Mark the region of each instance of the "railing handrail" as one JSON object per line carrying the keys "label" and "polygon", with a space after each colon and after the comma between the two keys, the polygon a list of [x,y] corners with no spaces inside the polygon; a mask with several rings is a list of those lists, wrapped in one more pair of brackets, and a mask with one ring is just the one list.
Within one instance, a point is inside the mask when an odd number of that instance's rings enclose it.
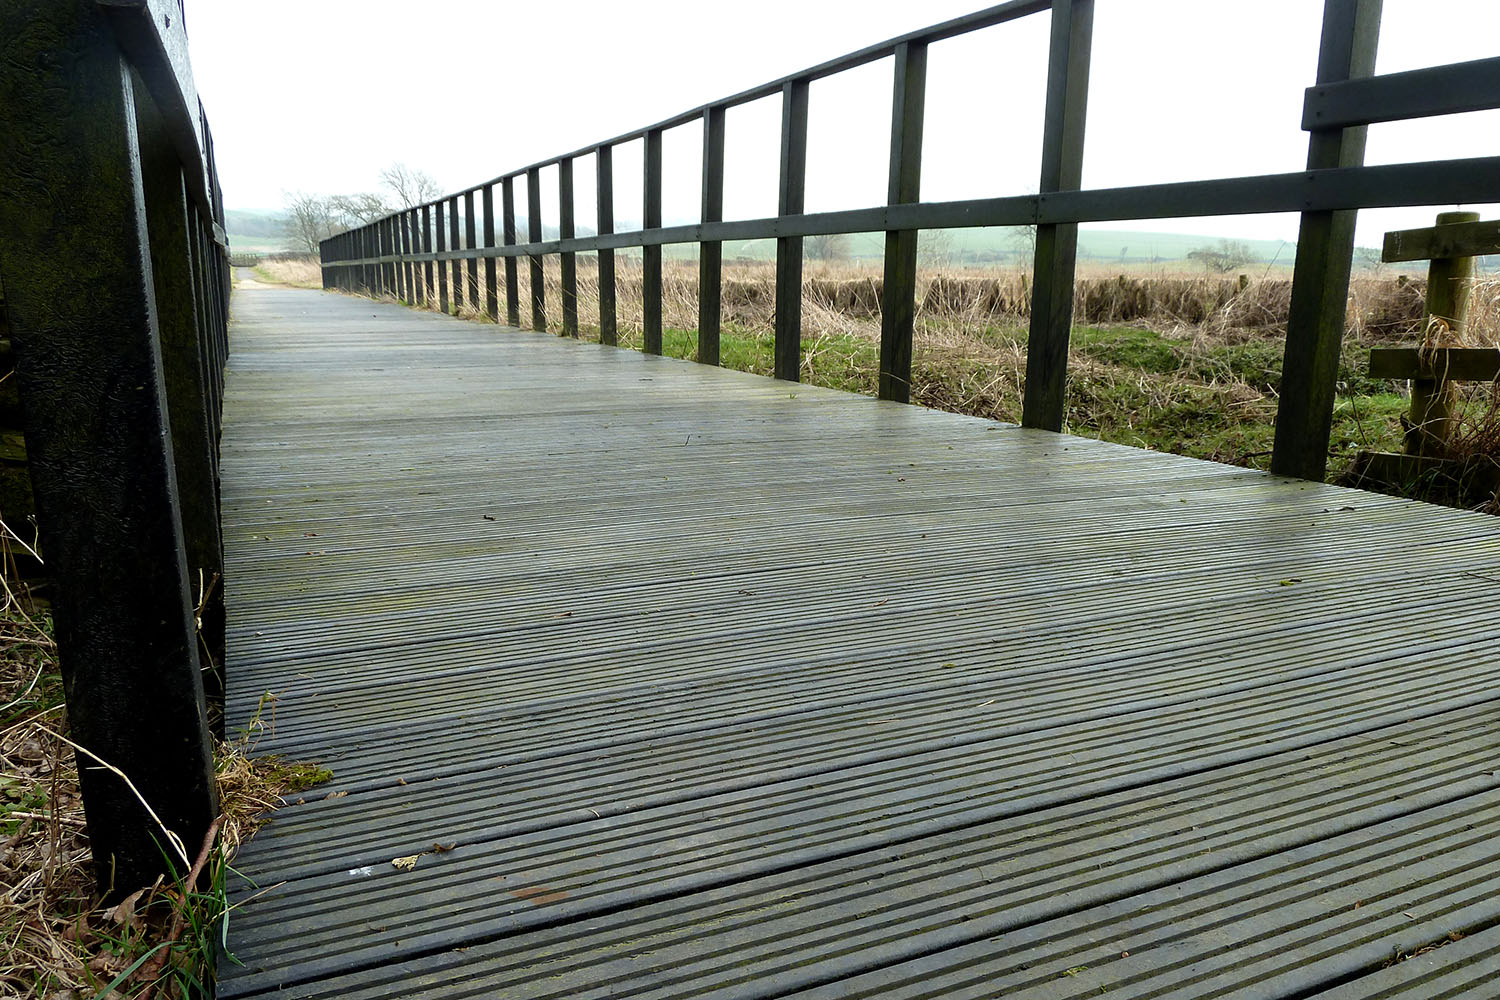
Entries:
{"label": "railing handrail", "polygon": [[[517,259],[528,256],[533,278],[532,326],[545,328],[540,257],[556,253],[563,261],[564,333],[577,333],[574,254],[597,250],[601,269],[601,341],[613,343],[613,251],[640,247],[644,258],[644,348],[660,352],[660,249],[662,245],[700,243],[700,360],[716,363],[722,241],[777,240],[776,375],[795,380],[801,305],[791,301],[801,279],[801,237],[879,231],[887,234],[882,304],[881,398],[908,399],[915,276],[915,231],[995,226],[1038,226],[1023,424],[1055,430],[1062,427],[1078,223],[1298,211],[1302,217],[1273,469],[1286,475],[1323,478],[1333,399],[1333,373],[1321,360],[1340,337],[1353,247],[1353,211],[1366,208],[1500,201],[1500,156],[1363,166],[1367,123],[1500,107],[1500,58],[1376,76],[1373,71],[1382,0],[1325,0],[1317,77],[1306,90],[1302,125],[1310,133],[1307,169],[1293,172],[1106,188],[1083,188],[1081,174],[1094,0],[1016,0],[880,42],[606,140],[499,175],[488,181],[390,215],[321,243],[326,285],[394,291],[416,300],[436,275],[439,305],[447,310],[449,263],[455,298],[465,298],[460,263],[467,263],[470,300],[478,303],[477,261],[485,260],[487,313],[499,319],[494,262],[505,261],[506,319],[519,325]],[[1051,21],[1040,193],[954,201],[922,201],[918,189],[927,50],[930,43],[1047,11]],[[889,196],[885,205],[831,212],[804,212],[808,84],[888,56],[895,57]],[[724,110],[782,93],[781,199],[776,216],[722,220]],[[698,223],[666,226],[660,223],[661,135],[699,119],[704,126],[704,211]],[[545,240],[538,223],[540,171],[555,166],[569,180],[559,214],[573,218],[572,161],[597,156],[598,225],[593,236],[563,232]],[[638,140],[645,146],[644,201],[639,228],[620,232],[613,217],[613,153],[616,146]],[[486,239],[458,239],[457,218],[472,215],[475,193],[485,200]],[[515,233],[514,181],[527,177],[529,234]],[[492,231],[494,190],[500,187],[506,224],[499,240]],[[441,239],[444,216],[449,218],[450,240]],[[439,237],[435,246],[430,229],[435,214]]]}

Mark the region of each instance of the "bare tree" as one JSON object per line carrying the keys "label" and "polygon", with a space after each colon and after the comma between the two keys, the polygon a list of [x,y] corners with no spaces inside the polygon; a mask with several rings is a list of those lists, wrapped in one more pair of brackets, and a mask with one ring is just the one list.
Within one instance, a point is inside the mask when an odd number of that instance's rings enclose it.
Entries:
{"label": "bare tree", "polygon": [[849,255],[849,240],[847,234],[819,234],[803,238],[804,253],[809,260],[830,262],[846,259]]}
{"label": "bare tree", "polygon": [[918,235],[917,252],[918,262],[925,267],[947,267],[953,264],[956,253],[955,241],[951,232],[944,230],[921,230]]}
{"label": "bare tree", "polygon": [[335,195],[328,199],[329,210],[345,228],[352,228],[379,220],[392,213],[392,209],[380,194],[366,192],[349,195]]}
{"label": "bare tree", "polygon": [[1187,258],[1200,264],[1213,273],[1226,274],[1255,260],[1255,255],[1246,242],[1221,239],[1216,247],[1201,247],[1189,252]]}
{"label": "bare tree", "polygon": [[1015,227],[1011,237],[1011,243],[1017,258],[1016,262],[1021,269],[1031,268],[1034,264],[1036,252],[1037,228],[1035,224]]}
{"label": "bare tree", "polygon": [[318,254],[320,242],[346,229],[331,206],[331,199],[298,192],[287,194],[285,232],[295,249],[311,254]]}
{"label": "bare tree", "polygon": [[398,208],[412,208],[434,200],[442,193],[440,188],[434,179],[424,171],[397,162],[382,170],[380,176],[382,184],[392,192],[399,203]]}

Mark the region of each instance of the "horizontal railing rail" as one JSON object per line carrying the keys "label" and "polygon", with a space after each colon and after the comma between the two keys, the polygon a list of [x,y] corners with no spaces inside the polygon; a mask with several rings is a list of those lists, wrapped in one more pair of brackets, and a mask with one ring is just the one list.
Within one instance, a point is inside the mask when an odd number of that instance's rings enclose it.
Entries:
{"label": "horizontal railing rail", "polygon": [[[1078,223],[1290,212],[1301,214],[1272,469],[1311,480],[1324,477],[1353,246],[1355,213],[1358,209],[1500,201],[1500,157],[1363,166],[1366,124],[1500,106],[1500,59],[1374,76],[1381,0],[1325,0],[1317,78],[1306,92],[1303,127],[1310,133],[1307,169],[1290,173],[1082,190],[1081,175],[1094,0],[1018,0],[903,35],[595,144],[540,161],[323,241],[324,286],[394,295],[418,304],[435,288],[439,309],[466,302],[497,320],[520,326],[518,260],[527,257],[531,278],[531,326],[546,329],[542,257],[560,256],[564,333],[577,335],[576,254],[599,254],[600,341],[616,342],[614,251],[628,248],[642,251],[643,349],[661,352],[661,247],[699,244],[699,361],[718,363],[722,243],[729,240],[777,240],[775,374],[794,381],[799,376],[802,238],[819,234],[886,233],[879,385],[882,399],[909,399],[918,230],[992,226],[1037,226],[1023,416],[1025,425],[1058,431],[1063,425]],[[1039,194],[940,202],[919,199],[927,50],[935,42],[1045,12],[1052,17]],[[810,82],[889,57],[894,61],[887,204],[846,211],[807,213],[803,204]],[[779,94],[783,102],[777,215],[749,220],[723,220],[725,110]],[[661,225],[662,135],[673,127],[703,123],[702,215],[697,225]],[[614,219],[613,160],[615,148],[639,140],[645,150],[641,227],[617,232]],[[574,231],[573,162],[589,155],[596,160],[597,218],[593,236]],[[548,240],[541,231],[540,171],[555,167],[559,175],[558,235]],[[526,179],[528,233],[516,232],[515,185]],[[475,239],[475,196],[482,206],[483,240]],[[501,205],[501,226],[495,226],[496,188]]]}
{"label": "horizontal railing rail", "polygon": [[213,141],[190,71],[182,0],[9,0],[0,6],[0,35],[7,51],[0,63],[0,277],[24,414],[23,431],[74,742],[133,782],[82,758],[78,767],[95,870],[105,894],[118,897],[188,863],[174,842],[195,853],[217,813],[204,684],[213,682],[223,643],[218,447],[227,351],[229,273]]}

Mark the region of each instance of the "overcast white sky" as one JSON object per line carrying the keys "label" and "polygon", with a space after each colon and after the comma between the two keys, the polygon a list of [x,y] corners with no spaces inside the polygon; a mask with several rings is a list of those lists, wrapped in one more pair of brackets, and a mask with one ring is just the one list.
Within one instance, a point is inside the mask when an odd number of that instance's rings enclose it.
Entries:
{"label": "overcast white sky", "polygon": [[[264,0],[251,4],[189,0],[188,23],[194,72],[212,124],[227,204],[230,208],[278,209],[290,190],[327,194],[376,189],[380,168],[398,160],[430,172],[446,190],[457,190],[538,160],[597,142],[880,40],[980,8],[976,0],[759,0],[749,5],[700,0],[574,0],[538,4],[501,0]],[[1085,187],[1100,187],[1299,170],[1305,165],[1306,138],[1299,128],[1303,90],[1314,78],[1322,0],[1098,0],[1084,176]],[[930,51],[922,195],[931,201],[1033,192],[1039,167],[1047,20],[1042,14],[934,45]],[[865,207],[884,202],[892,72],[889,59],[812,85],[807,210]],[[1500,3],[1495,0],[1386,0],[1378,72],[1500,55]],[[774,215],[779,102],[767,100],[728,113],[726,218]],[[1371,127],[1367,163],[1390,163],[1453,156],[1500,155],[1500,111]],[[672,130],[665,139],[664,213],[669,222],[697,220],[701,132],[697,124]],[[1296,216],[1103,223],[1103,227],[1295,240]],[[639,219],[639,142],[615,151],[617,218]],[[1382,230],[1430,224],[1435,208],[1362,213],[1359,241],[1377,246]],[[576,166],[579,221],[593,221],[593,165],[587,157]],[[543,175],[544,218],[556,221],[555,177]]]}

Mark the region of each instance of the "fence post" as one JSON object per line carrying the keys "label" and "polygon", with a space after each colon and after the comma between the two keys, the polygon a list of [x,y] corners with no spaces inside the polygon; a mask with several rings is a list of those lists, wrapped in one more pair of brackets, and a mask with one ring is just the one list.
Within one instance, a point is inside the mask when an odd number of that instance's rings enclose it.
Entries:
{"label": "fence post", "polygon": [[[433,233],[432,204],[422,206],[421,213],[421,233],[422,253],[427,254],[434,253]],[[424,295],[429,309],[434,293],[434,261],[426,260],[423,264]],[[441,224],[439,219],[439,229]]]}
{"label": "fence post", "polygon": [[385,216],[380,223],[381,237],[386,245],[381,252],[381,256],[389,256],[390,260],[386,265],[386,291],[401,300],[402,296],[401,279],[401,265],[396,260],[396,216]]}
{"label": "fence post", "polygon": [[[1031,317],[1028,338],[1026,380],[1023,399],[1022,426],[1060,431],[1065,423],[1067,363],[1071,329],[1078,226],[1074,223],[1037,225]],[[1078,189],[1081,181],[1094,0],[1055,0],[1052,13],[1046,106],[1039,193],[1043,201],[1048,193]]]}
{"label": "fence post", "polygon": [[[577,338],[578,334],[576,254],[570,250],[560,254],[562,321],[564,335]],[[574,238],[575,233],[574,207],[573,164],[572,158],[563,158],[559,163],[559,238],[565,240]]]}
{"label": "fence post", "polygon": [[[507,324],[513,327],[520,327],[520,310],[518,280],[519,261],[515,255],[505,257]],[[514,177],[507,177],[502,180],[503,220],[503,241],[506,246],[514,246],[517,242],[517,232],[514,201]]]}
{"label": "fence post", "polygon": [[198,237],[188,205],[188,193],[182,167],[159,112],[149,96],[137,89],[134,96],[155,309],[157,317],[165,394],[190,591],[202,594],[201,639],[212,661],[206,695],[222,703],[225,614],[222,596],[223,557],[220,524],[218,464],[217,401],[211,387],[216,358],[213,310],[200,308],[192,248]]}
{"label": "fence post", "polygon": [[[0,79],[0,256],[43,555],[47,564],[70,725],[75,741],[127,774],[168,827],[195,851],[216,813],[214,781],[165,398],[131,73],[103,14],[91,0],[9,0],[0,6],[0,37],[7,39]],[[165,867],[155,824],[123,781],[86,758],[78,766],[96,875],[112,899],[151,883]]]}
{"label": "fence post", "polygon": [[[545,301],[545,277],[543,254],[531,250],[528,254],[529,264],[529,288],[531,304],[531,323],[533,331],[546,332]],[[527,174],[528,216],[528,241],[533,244],[541,242],[543,238],[539,168],[531,168]]]}
{"label": "fence post", "polygon": [[[448,267],[446,261],[438,260],[436,264],[436,271],[440,311],[446,315],[450,313],[448,281]],[[446,239],[444,218],[445,202],[439,201],[434,203],[435,217],[436,252],[440,254],[446,250]]]}
{"label": "fence post", "polygon": [[[499,323],[499,300],[497,282],[497,268],[496,259],[489,255],[485,260],[486,302],[486,315],[494,322]],[[496,246],[495,208],[493,184],[487,184],[482,191],[482,206],[485,218],[483,233],[484,248],[490,249]]]}
{"label": "fence post", "polygon": [[[1299,232],[1270,470],[1280,475],[1319,481],[1325,478],[1342,336],[1345,324],[1357,211],[1303,212]],[[1373,74],[1383,0],[1325,0],[1317,84],[1367,77]],[[1366,126],[1310,131],[1308,169],[1361,166],[1364,158]]]}
{"label": "fence post", "polygon": [[[601,248],[597,251],[598,263],[600,344],[615,345],[617,340],[615,257],[612,248]],[[597,231],[601,236],[614,233],[612,153],[612,146],[599,146],[596,153]]]}
{"label": "fence post", "polygon": [[[414,257],[423,252],[421,242],[420,215],[418,208],[409,208],[406,213],[406,224],[409,235],[411,251]],[[423,265],[414,259],[411,265],[415,293],[414,304],[425,307],[427,297],[427,287],[423,279]]]}
{"label": "fence post", "polygon": [[[779,237],[777,241],[774,364],[774,377],[797,382],[800,376],[801,313],[803,242],[802,237]],[[809,91],[809,80],[799,79],[784,83],[781,135],[778,201],[778,215],[801,215],[804,210]]]}
{"label": "fence post", "polygon": [[416,266],[411,257],[414,251],[414,234],[410,210],[403,209],[396,217],[401,236],[401,250],[404,260],[404,278],[406,286],[406,297],[408,305],[415,306],[420,299],[416,279]]}
{"label": "fence post", "polygon": [[[915,307],[918,232],[911,230],[886,232],[882,297],[882,329],[877,397],[900,402],[909,402]],[[888,194],[889,205],[920,201],[920,175],[927,53],[926,42],[902,42],[896,50]]]}
{"label": "fence post", "polygon": [[[717,366],[720,362],[720,343],[722,312],[722,240],[700,242],[699,307],[699,323],[696,360],[700,363]],[[701,222],[708,223],[722,221],[724,174],[726,108],[711,107],[705,110],[703,118],[702,195]]]}
{"label": "fence post", "polygon": [[[642,246],[643,342],[643,353],[658,355],[662,354],[662,246],[658,244]],[[644,138],[643,228],[649,230],[661,227],[662,177],[662,130],[648,130]]]}
{"label": "fence post", "polygon": [[[471,252],[477,247],[477,222],[474,211],[475,205],[473,190],[464,193],[465,247]],[[467,289],[466,293],[469,306],[476,311],[479,309],[479,265],[477,256],[470,256],[466,262]]]}
{"label": "fence post", "polygon": [[[448,210],[447,218],[448,222],[449,249],[456,252],[461,249],[459,214],[459,200],[457,194],[449,199],[447,204]],[[458,257],[454,257],[451,262],[451,295],[455,315],[464,305],[463,276],[462,262]]]}

